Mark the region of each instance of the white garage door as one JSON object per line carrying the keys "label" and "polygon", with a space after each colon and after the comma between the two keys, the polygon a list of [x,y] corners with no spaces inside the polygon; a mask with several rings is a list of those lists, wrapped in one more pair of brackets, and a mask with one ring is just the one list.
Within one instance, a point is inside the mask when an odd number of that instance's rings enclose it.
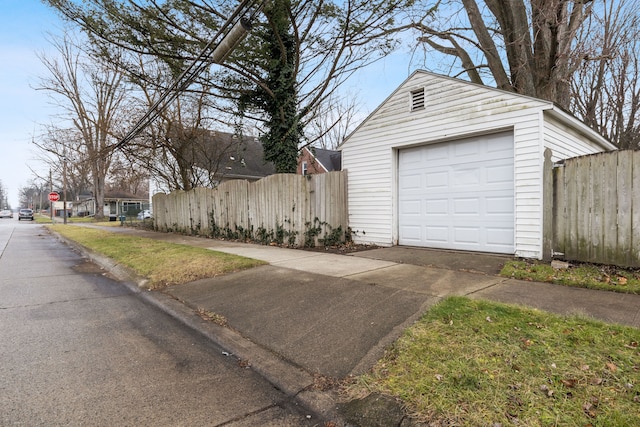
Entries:
{"label": "white garage door", "polygon": [[399,244],[404,245],[514,254],[514,148],[512,132],[508,132],[401,150],[399,154]]}

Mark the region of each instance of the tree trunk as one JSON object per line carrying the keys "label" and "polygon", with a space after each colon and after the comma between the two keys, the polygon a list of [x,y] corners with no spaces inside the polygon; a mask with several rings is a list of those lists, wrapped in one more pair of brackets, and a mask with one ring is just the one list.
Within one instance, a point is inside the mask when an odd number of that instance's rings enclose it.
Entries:
{"label": "tree trunk", "polygon": [[105,200],[104,187],[104,175],[99,172],[97,167],[93,167],[93,172],[94,194],[96,205],[95,219],[99,221],[103,220],[105,218],[104,211]]}

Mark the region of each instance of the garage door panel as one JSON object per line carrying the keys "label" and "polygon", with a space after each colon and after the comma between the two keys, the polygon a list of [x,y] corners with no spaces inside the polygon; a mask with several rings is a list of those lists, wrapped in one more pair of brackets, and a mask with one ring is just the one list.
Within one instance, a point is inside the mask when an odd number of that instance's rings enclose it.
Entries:
{"label": "garage door panel", "polygon": [[444,189],[448,188],[449,184],[449,174],[445,171],[438,172],[426,172],[425,175],[426,180],[425,183],[425,187],[431,189],[435,189],[439,188]]}
{"label": "garage door panel", "polygon": [[406,216],[417,216],[421,215],[421,208],[422,200],[403,200],[400,207],[403,211]]}
{"label": "garage door panel", "polygon": [[490,185],[493,184],[508,184],[509,188],[513,188],[513,165],[503,165],[489,166],[491,165],[485,167],[486,175],[486,183]]}
{"label": "garage door panel", "polygon": [[419,167],[423,160],[422,161],[420,150],[419,148],[413,148],[409,149],[402,150],[404,155],[400,157],[399,161],[399,165],[401,169],[410,167],[413,165]]}
{"label": "garage door panel", "polygon": [[454,243],[470,245],[478,245],[480,240],[480,233],[481,235],[480,227],[462,227],[458,226],[453,228],[453,239]]}
{"label": "garage door panel", "polygon": [[479,216],[480,214],[480,199],[476,197],[477,198],[458,198],[454,200],[454,205],[453,213],[454,215]]}
{"label": "garage door panel", "polygon": [[414,243],[414,245],[420,245],[420,242],[424,240],[421,234],[421,226],[402,226],[400,229],[400,238],[404,241],[408,242],[407,244],[411,244],[410,242]]}
{"label": "garage door panel", "polygon": [[421,181],[422,177],[420,173],[414,173],[412,174],[408,174],[400,177],[400,182],[401,188],[404,188],[406,190],[415,189],[420,190],[422,187]]}
{"label": "garage door panel", "polygon": [[485,211],[487,216],[504,215],[508,215],[511,217],[513,216],[514,202],[513,197],[489,197],[491,196],[485,198],[486,206]]}
{"label": "garage door panel", "polygon": [[453,181],[452,183],[454,187],[459,187],[478,186],[482,183],[481,178],[482,173],[479,168],[468,168],[462,169],[454,170],[453,175]]}
{"label": "garage door panel", "polygon": [[487,234],[487,244],[494,246],[511,247],[512,243],[513,235],[513,228],[487,228],[486,232]]}
{"label": "garage door panel", "polygon": [[442,245],[446,244],[449,240],[449,228],[442,226],[425,226],[425,240],[430,243],[438,245]]}
{"label": "garage door panel", "polygon": [[448,215],[449,211],[449,199],[434,199],[432,200],[425,200],[425,215]]}
{"label": "garage door panel", "polygon": [[476,157],[479,153],[480,146],[474,141],[469,141],[467,142],[460,142],[454,145],[453,146],[453,151],[456,158],[460,161],[464,161],[466,156],[467,159],[472,157]]}
{"label": "garage door panel", "polygon": [[408,149],[399,151],[399,244],[467,250],[508,253],[514,253],[514,232],[513,137],[511,133],[503,133],[458,141]]}
{"label": "garage door panel", "polygon": [[[424,151],[422,146],[414,149],[420,151],[423,160],[426,161],[432,162],[437,165],[438,164],[442,164],[446,165],[450,156],[449,155],[449,148],[441,144],[439,144],[431,147],[433,148],[427,151]],[[437,162],[441,160],[443,162]]]}

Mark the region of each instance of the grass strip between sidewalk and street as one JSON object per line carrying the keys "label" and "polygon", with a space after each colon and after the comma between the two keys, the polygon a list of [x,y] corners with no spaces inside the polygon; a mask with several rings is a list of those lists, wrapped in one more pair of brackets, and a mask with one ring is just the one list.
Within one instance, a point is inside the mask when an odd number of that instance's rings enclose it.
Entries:
{"label": "grass strip between sidewalk and street", "polygon": [[566,317],[521,307],[459,297],[450,297],[434,306],[391,347],[370,373],[354,379],[344,390],[348,398],[360,398],[374,392],[399,398],[414,416],[430,425],[445,426],[505,426],[510,425],[543,426],[623,426],[640,425],[640,329],[607,324],[576,316]]}
{"label": "grass strip between sidewalk and street", "polygon": [[106,256],[131,269],[137,274],[148,279],[147,288],[152,289],[158,289],[168,286],[182,284],[200,279],[207,278],[264,265],[263,261],[201,248],[171,243],[93,228],[64,225],[50,225],[51,230],[91,250]]}

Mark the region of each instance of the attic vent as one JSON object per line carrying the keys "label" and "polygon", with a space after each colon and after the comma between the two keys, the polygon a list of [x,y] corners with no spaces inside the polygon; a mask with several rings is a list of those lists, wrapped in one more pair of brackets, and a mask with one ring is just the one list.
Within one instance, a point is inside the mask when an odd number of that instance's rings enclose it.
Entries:
{"label": "attic vent", "polygon": [[419,110],[425,108],[425,97],[424,88],[422,88],[417,90],[411,91],[411,111]]}

